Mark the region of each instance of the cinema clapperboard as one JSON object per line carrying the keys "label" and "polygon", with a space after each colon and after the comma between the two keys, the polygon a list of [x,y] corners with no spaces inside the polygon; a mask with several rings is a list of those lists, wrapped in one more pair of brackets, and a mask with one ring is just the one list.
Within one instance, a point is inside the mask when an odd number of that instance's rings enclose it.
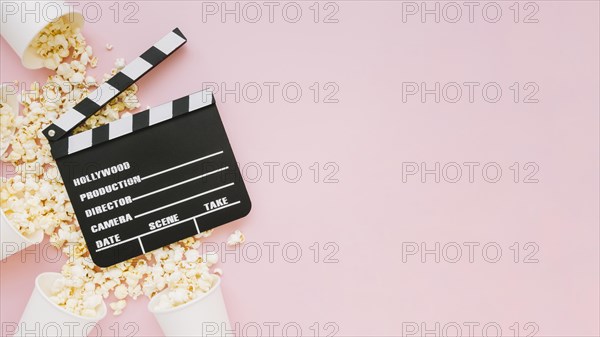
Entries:
{"label": "cinema clapperboard", "polygon": [[49,126],[43,132],[50,142],[52,154],[56,161],[93,261],[100,267],[107,267],[246,216],[251,208],[251,203],[211,91],[201,91],[93,129],[73,135],[71,131],[183,45],[187,40],[179,29],[175,29]]}

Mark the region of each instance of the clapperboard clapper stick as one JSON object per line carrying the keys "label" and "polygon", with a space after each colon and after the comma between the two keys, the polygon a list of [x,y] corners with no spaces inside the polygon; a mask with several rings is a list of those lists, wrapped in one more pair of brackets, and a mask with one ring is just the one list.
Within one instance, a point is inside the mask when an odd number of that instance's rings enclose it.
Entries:
{"label": "clapperboard clapper stick", "polygon": [[71,131],[185,43],[186,39],[179,29],[175,29],[49,126],[43,132],[50,142],[52,154],[56,161],[87,245],[94,263],[101,267],[107,267],[243,217],[250,212],[251,203],[212,94],[208,91],[200,91],[99,127],[73,135]]}

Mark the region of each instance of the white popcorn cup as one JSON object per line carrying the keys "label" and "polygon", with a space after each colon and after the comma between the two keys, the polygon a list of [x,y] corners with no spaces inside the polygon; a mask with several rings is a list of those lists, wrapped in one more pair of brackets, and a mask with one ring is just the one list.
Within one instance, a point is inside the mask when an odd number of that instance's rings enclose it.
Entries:
{"label": "white popcorn cup", "polygon": [[91,331],[98,332],[95,327],[98,322],[106,316],[107,308],[103,301],[97,317],[91,318],[76,315],[54,304],[49,298],[53,282],[61,276],[61,274],[52,272],[39,274],[35,281],[35,287],[20,320],[15,337],[35,336],[46,337],[76,337],[87,336]]}
{"label": "white popcorn cup", "polygon": [[[6,84],[2,84],[0,87],[0,103],[10,106],[15,116],[19,114],[19,107],[17,90],[16,86]],[[11,138],[6,139],[0,139],[0,157],[6,151],[10,143]]]}
{"label": "white popcorn cup", "polygon": [[43,67],[43,58],[36,54],[34,49],[30,47],[31,43],[38,33],[50,23],[62,17],[67,19],[77,27],[82,28],[85,20],[82,15],[74,10],[63,1],[56,1],[45,0],[41,1],[2,1],[2,18],[0,21],[0,33],[20,58],[23,65],[29,69],[38,69]]}
{"label": "white popcorn cup", "polygon": [[41,230],[37,231],[29,236],[23,236],[10,222],[2,210],[0,208],[0,261],[34,244],[38,244],[43,240],[44,234]]}
{"label": "white popcorn cup", "polygon": [[153,313],[163,331],[165,337],[194,336],[231,336],[232,332],[222,292],[221,281],[219,277],[217,281],[209,291],[190,302],[173,308],[163,310],[155,308],[159,301],[160,296],[169,292],[169,289],[164,290],[152,298],[148,305],[149,311]]}

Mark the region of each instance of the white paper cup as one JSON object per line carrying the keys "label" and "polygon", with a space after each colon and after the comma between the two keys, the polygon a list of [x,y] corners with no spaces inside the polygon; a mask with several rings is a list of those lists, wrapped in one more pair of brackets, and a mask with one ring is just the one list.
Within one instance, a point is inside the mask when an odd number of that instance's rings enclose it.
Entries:
{"label": "white paper cup", "polygon": [[49,296],[53,282],[61,276],[61,274],[52,272],[39,274],[35,281],[35,287],[28,303],[23,313],[15,335],[20,337],[29,336],[52,337],[77,337],[86,336],[93,331],[97,332],[95,328],[97,323],[106,316],[107,308],[103,301],[97,317],[93,318],[75,315],[51,302]]}
{"label": "white paper cup", "polygon": [[0,260],[3,260],[8,257],[34,244],[38,244],[43,240],[44,234],[40,229],[30,236],[24,236],[13,226],[7,218],[2,210],[0,208]]}
{"label": "white paper cup", "polygon": [[[16,85],[1,84],[0,87],[0,103],[10,106],[16,118],[19,112],[18,91]],[[12,138],[8,138],[4,139],[0,139],[0,157],[6,151],[9,145]]]}
{"label": "white paper cup", "polygon": [[232,333],[226,308],[221,288],[221,281],[220,277],[213,286],[211,290],[190,302],[174,308],[165,310],[158,310],[156,309],[160,296],[169,292],[169,289],[163,291],[152,298],[148,305],[149,311],[153,313],[162,329],[166,337],[195,336],[231,336]]}
{"label": "white paper cup", "polygon": [[62,1],[56,1],[44,0],[42,1],[7,1],[2,3],[2,9],[3,13],[0,22],[0,33],[20,58],[24,67],[31,69],[38,69],[43,67],[43,60],[40,56],[36,54],[34,49],[29,46],[38,33],[50,23],[64,16],[77,27],[83,27],[84,19],[82,15],[74,11]]}

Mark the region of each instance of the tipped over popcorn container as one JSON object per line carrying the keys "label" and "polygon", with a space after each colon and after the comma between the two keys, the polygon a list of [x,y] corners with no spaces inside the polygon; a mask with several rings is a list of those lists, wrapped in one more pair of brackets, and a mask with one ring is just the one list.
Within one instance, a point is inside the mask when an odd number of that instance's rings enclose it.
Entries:
{"label": "tipped over popcorn container", "polygon": [[40,243],[43,239],[44,233],[40,230],[35,232],[29,236],[25,236],[18,231],[0,208],[0,261],[32,245]]}
{"label": "tipped over popcorn container", "polygon": [[[18,89],[16,85],[6,84],[1,84],[0,87],[0,156],[6,152],[14,134],[14,120],[17,116],[19,112]],[[13,130],[9,127],[13,124]]]}
{"label": "tipped over popcorn container", "polygon": [[104,302],[101,303],[96,311],[97,315],[94,317],[87,317],[76,315],[53,303],[50,298],[51,290],[54,282],[61,277],[61,274],[52,272],[39,274],[35,281],[35,286],[29,301],[23,313],[16,332],[14,336],[24,337],[29,336],[58,337],[78,337],[92,335],[96,334],[98,331],[96,327],[97,323],[106,316],[107,308]]}
{"label": "tipped over popcorn container", "polygon": [[67,22],[77,28],[83,27],[84,23],[84,17],[79,13],[73,10],[73,4],[68,2],[60,1],[44,0],[40,1],[3,1],[2,6],[2,18],[0,21],[0,34],[8,43],[20,58],[24,67],[31,69],[38,69],[44,67],[44,58],[36,53],[35,49],[31,46],[33,41],[44,28],[49,24],[62,18]]}
{"label": "tipped over popcorn container", "polygon": [[232,332],[222,292],[221,283],[221,279],[217,278],[210,290],[191,301],[176,307],[165,307],[161,305],[161,298],[168,295],[170,291],[169,289],[164,290],[153,297],[148,304],[149,311],[153,313],[163,331],[165,337],[194,336],[232,336]]}

